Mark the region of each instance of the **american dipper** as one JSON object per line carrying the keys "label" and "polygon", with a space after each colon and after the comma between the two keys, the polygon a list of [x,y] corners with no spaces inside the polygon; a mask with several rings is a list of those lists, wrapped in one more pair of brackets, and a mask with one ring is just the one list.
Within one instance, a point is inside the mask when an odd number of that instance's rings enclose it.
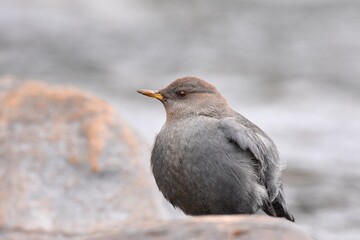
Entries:
{"label": "american dipper", "polygon": [[158,187],[168,201],[175,207],[179,207],[185,214],[192,215],[225,214],[252,214],[261,208],[270,216],[283,217],[294,222],[294,217],[289,212],[284,199],[281,176],[281,172],[284,167],[280,160],[277,149],[272,140],[260,128],[238,113],[230,108],[223,96],[211,84],[194,77],[186,77],[175,80],[167,87],[159,91],[145,90],[138,90],[142,94],[160,100],[166,109],[166,121],[156,139],[152,152],[151,160],[152,170]]}

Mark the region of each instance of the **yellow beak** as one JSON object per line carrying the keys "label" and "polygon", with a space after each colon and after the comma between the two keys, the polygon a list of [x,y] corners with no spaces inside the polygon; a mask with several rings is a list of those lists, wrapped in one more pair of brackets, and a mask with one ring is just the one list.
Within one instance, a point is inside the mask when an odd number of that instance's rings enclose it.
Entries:
{"label": "yellow beak", "polygon": [[158,100],[162,100],[163,98],[163,96],[159,93],[152,90],[138,90],[137,92],[146,96],[158,99]]}

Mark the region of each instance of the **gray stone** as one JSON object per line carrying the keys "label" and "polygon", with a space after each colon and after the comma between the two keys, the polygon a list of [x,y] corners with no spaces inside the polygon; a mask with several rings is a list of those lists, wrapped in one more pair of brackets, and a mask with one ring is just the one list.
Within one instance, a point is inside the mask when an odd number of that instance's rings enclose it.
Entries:
{"label": "gray stone", "polygon": [[121,228],[105,234],[100,234],[95,236],[84,238],[90,240],[117,240],[121,239],[132,240],[152,239],[163,240],[167,239],[178,240],[188,239],[207,240],[230,239],[255,240],[311,240],[312,238],[307,235],[294,224],[282,219],[256,215],[233,215],[231,216],[216,216],[196,217],[179,220],[146,222],[135,224],[131,224],[123,226]]}
{"label": "gray stone", "polygon": [[157,198],[157,192],[150,174],[148,159],[142,151],[143,144],[126,124],[119,118],[108,104],[94,96],[70,87],[51,86],[37,81],[17,81],[8,77],[0,79],[0,239],[21,239],[21,235],[28,239],[53,239],[92,233],[105,230],[128,221],[148,220],[161,216],[162,209]]}

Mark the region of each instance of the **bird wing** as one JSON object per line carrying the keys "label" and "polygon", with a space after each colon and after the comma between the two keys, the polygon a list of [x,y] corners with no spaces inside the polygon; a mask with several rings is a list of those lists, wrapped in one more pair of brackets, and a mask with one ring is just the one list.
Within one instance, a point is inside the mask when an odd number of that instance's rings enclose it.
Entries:
{"label": "bird wing", "polygon": [[279,155],[276,147],[272,140],[259,128],[244,117],[241,116],[237,117],[227,117],[220,120],[220,127],[227,138],[238,145],[242,150],[251,152],[256,160],[256,163],[259,167],[259,182],[263,184],[268,191],[269,199],[272,202],[277,197],[281,183],[281,171],[284,167],[280,161]]}

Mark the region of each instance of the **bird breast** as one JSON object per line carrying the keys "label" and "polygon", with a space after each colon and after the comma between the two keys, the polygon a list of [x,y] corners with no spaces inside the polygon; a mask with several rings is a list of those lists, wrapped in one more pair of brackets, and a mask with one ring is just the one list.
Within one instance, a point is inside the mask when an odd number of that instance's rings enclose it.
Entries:
{"label": "bird breast", "polygon": [[[235,211],[233,208],[238,207],[240,202],[247,198],[249,194],[247,186],[257,181],[251,163],[251,156],[227,140],[222,131],[218,128],[219,124],[217,119],[201,116],[194,119],[189,119],[169,124],[165,124],[156,139],[151,159],[153,173],[157,184],[164,197],[170,201],[173,205],[178,206],[185,212],[189,214],[223,213],[223,209],[228,209],[228,212]],[[253,211],[253,206],[245,206],[249,211]],[[202,212],[198,212],[200,208]]]}

